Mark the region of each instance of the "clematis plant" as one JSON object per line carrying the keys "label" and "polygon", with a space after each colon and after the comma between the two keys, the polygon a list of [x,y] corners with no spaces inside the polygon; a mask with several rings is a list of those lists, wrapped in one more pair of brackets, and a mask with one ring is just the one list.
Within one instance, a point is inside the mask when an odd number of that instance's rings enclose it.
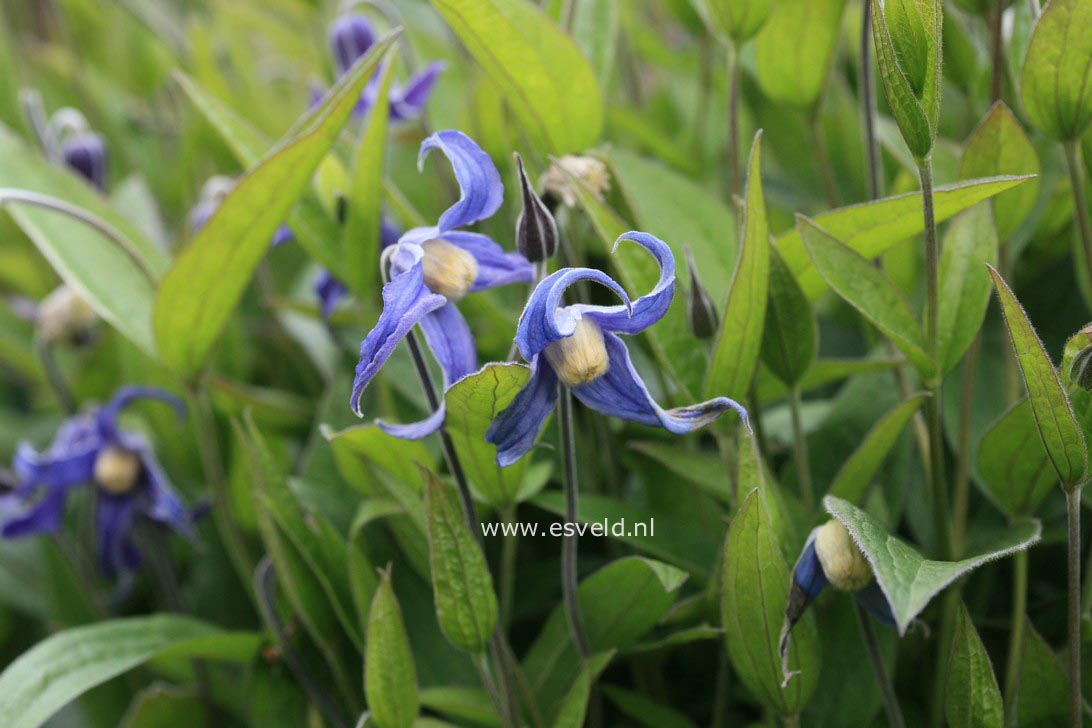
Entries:
{"label": "clematis plant", "polygon": [[71,418],[60,427],[48,449],[37,453],[27,442],[18,446],[13,465],[18,487],[3,498],[1,536],[9,538],[57,532],[61,526],[68,494],[75,488],[86,485],[95,485],[97,556],[100,569],[107,578],[127,577],[141,565],[141,556],[133,540],[133,531],[138,518],[145,518],[187,536],[192,536],[192,517],[168,481],[149,444],[143,436],[118,428],[118,416],[129,403],[142,398],[156,399],[171,405],[182,417],[184,408],[179,400],[165,391],[146,387],[126,387],[119,390],[109,402],[97,410]]}
{"label": "clematis plant", "polygon": [[[511,283],[530,282],[534,276],[532,264],[519,254],[507,252],[487,236],[460,229],[492,216],[501,205],[503,194],[502,180],[490,157],[471,139],[455,129],[435,133],[422,142],[418,162],[420,168],[430,151],[437,149],[451,162],[461,193],[460,199],[440,216],[437,225],[410,229],[394,245],[384,250],[382,265],[389,268],[390,279],[382,290],[383,310],[377,323],[362,342],[350,402],[353,412],[362,417],[360,401],[365,388],[403,338],[408,337],[415,325],[420,325],[428,345],[443,370],[444,388],[477,369],[477,354],[471,330],[455,304],[467,294]],[[444,410],[442,398],[436,410],[426,420],[406,426],[377,422],[388,434],[414,440],[435,432],[443,424]]]}

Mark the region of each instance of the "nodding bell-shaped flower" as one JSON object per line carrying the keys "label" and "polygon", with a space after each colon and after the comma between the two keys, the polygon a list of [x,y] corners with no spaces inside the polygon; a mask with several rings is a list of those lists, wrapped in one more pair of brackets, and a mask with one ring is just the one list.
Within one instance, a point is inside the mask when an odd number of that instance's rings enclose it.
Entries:
{"label": "nodding bell-shaped flower", "polygon": [[93,309],[75,290],[63,283],[35,306],[32,314],[37,336],[42,341],[50,344],[61,342],[79,346],[89,341],[98,319]]}
{"label": "nodding bell-shaped flower", "polygon": [[700,281],[691,250],[688,245],[684,249],[689,279],[689,287],[686,311],[689,325],[693,334],[700,339],[710,339],[716,334],[718,326],[718,315],[712,299]]}
{"label": "nodding bell-shaped flower", "polygon": [[[458,131],[449,130],[435,133],[421,143],[419,167],[434,148],[442,152],[452,164],[461,192],[460,199],[442,214],[436,226],[414,228],[406,232],[396,244],[384,250],[382,265],[389,268],[390,278],[382,290],[384,308],[377,323],[362,342],[350,403],[353,410],[360,417],[363,390],[390,356],[397,344],[418,324],[422,329],[426,342],[442,368],[445,388],[477,369],[477,354],[470,328],[454,303],[470,293],[511,283],[532,281],[534,267],[519,253],[507,253],[489,237],[459,229],[494,215],[502,202],[503,188],[500,175],[489,156],[470,138]],[[377,422],[388,434],[414,440],[432,433],[443,424],[444,410],[441,399],[441,407],[426,420],[408,426]]]}
{"label": "nodding bell-shaped flower", "polygon": [[[495,418],[485,437],[497,447],[497,463],[503,466],[512,464],[531,449],[538,434],[557,401],[559,381],[571,389],[574,396],[590,408],[607,415],[681,434],[691,432],[717,419],[728,409],[735,410],[746,423],[746,410],[731,399],[720,397],[701,403],[668,410],[661,408],[653,399],[633,365],[627,349],[619,335],[637,335],[664,317],[675,294],[675,260],[668,245],[654,236],[640,232],[629,232],[619,238],[614,247],[627,240],[648,250],[660,267],[660,280],[650,293],[632,302],[622,287],[602,271],[584,268],[563,268],[543,280],[533,291],[520,318],[515,341],[523,357],[530,363],[531,377],[509,406]],[[562,304],[565,289],[581,280],[591,280],[607,287],[622,299],[622,305]]]}
{"label": "nodding bell-shaped flower", "polygon": [[104,137],[91,129],[83,114],[73,108],[63,108],[57,110],[50,119],[48,126],[48,134],[52,135],[65,165],[101,191],[105,191],[107,180],[107,151]]}
{"label": "nodding bell-shaped flower", "polygon": [[133,540],[133,530],[139,517],[156,522],[188,537],[192,537],[192,517],[170,485],[148,442],[140,435],[119,429],[117,420],[120,413],[130,402],[142,398],[152,398],[168,403],[182,416],[182,403],[167,392],[152,388],[128,387],[120,389],[110,401],[99,409],[70,418],[60,427],[49,449],[39,453],[26,443],[19,445],[13,464],[18,486],[4,498],[0,535],[9,538],[56,532],[61,526],[68,494],[78,486],[91,485],[95,486],[97,553],[100,569],[107,578],[127,577],[141,565],[141,557]]}
{"label": "nodding bell-shaped flower", "polygon": [[[358,13],[346,13],[337,18],[329,28],[329,42],[338,76],[343,75],[360,57],[364,56],[376,41],[375,31],[366,17]],[[444,70],[444,63],[434,61],[416,74],[404,85],[392,85],[389,91],[389,118],[395,121],[415,120],[421,114],[439,75]],[[379,91],[379,73],[368,82],[354,111],[354,115],[363,115],[375,104]],[[315,99],[321,98],[320,92]]]}
{"label": "nodding bell-shaped flower", "polygon": [[533,263],[538,263],[553,257],[556,253],[560,238],[557,226],[553,215],[534,190],[526,174],[522,160],[517,153],[516,158],[523,202],[522,209],[516,225],[516,238],[517,250],[528,260]]}
{"label": "nodding bell-shaped flower", "polygon": [[546,196],[559,199],[568,207],[577,205],[577,197],[571,177],[577,179],[598,199],[602,199],[603,194],[610,189],[610,178],[605,164],[597,158],[589,156],[565,155],[554,161],[539,181]]}

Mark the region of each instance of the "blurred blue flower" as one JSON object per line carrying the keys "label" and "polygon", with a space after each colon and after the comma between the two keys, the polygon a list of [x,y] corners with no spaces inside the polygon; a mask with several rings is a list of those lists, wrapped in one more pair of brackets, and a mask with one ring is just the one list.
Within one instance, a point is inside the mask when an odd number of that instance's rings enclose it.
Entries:
{"label": "blurred blue flower", "polygon": [[[329,29],[329,41],[337,72],[340,77],[372,47],[376,39],[374,29],[366,17],[357,13],[346,13],[338,18]],[[404,85],[392,85],[389,92],[389,118],[396,121],[413,120],[421,114],[439,74],[443,71],[444,63],[433,62],[416,74]],[[380,89],[378,72],[367,84],[354,111],[354,115],[364,115],[375,102]]]}
{"label": "blurred blue flower", "polygon": [[154,388],[127,387],[119,390],[109,402],[97,410],[71,418],[60,427],[48,449],[39,453],[26,443],[20,443],[12,465],[18,482],[16,489],[5,496],[0,511],[0,534],[7,539],[57,531],[61,527],[67,496],[74,488],[88,484],[96,485],[97,562],[108,579],[127,575],[140,566],[141,557],[133,541],[133,531],[137,517],[143,517],[192,537],[192,516],[172,488],[147,441],[140,435],[119,429],[117,419],[122,409],[136,398],[152,398],[168,403],[182,416],[182,403],[171,394]]}
{"label": "blurred blue flower", "polygon": [[62,142],[61,149],[65,164],[101,191],[105,191],[107,174],[106,166],[107,160],[107,154],[105,141],[101,134],[87,130],[72,135]]}
{"label": "blurred blue flower", "polygon": [[[313,290],[318,300],[322,315],[325,319],[329,319],[338,306],[348,295],[349,291],[346,285],[332,274],[329,270],[321,269],[313,284]],[[381,221],[380,236],[381,249],[385,249],[397,243],[400,236],[399,230],[385,219]]]}
{"label": "blurred blue flower", "polygon": [[[653,291],[632,303],[620,285],[601,271],[584,268],[564,268],[547,277],[534,289],[520,318],[515,341],[531,368],[530,380],[492,424],[485,438],[497,447],[497,463],[503,466],[512,464],[531,449],[542,426],[557,402],[559,380],[571,388],[573,394],[585,405],[604,414],[650,426],[662,427],[675,434],[685,434],[716,420],[726,409],[733,409],[746,421],[746,410],[731,399],[720,397],[690,406],[665,410],[654,401],[631,361],[626,346],[617,334],[637,335],[665,316],[675,293],[675,261],[669,246],[654,236],[639,232],[629,232],[619,238],[614,247],[624,240],[635,242],[652,254],[660,268],[660,278]],[[562,305],[565,289],[580,280],[590,280],[606,286],[621,298],[625,305],[605,306],[584,304]]]}
{"label": "blurred blue flower", "polygon": [[[467,322],[454,304],[468,293],[516,282],[531,282],[534,266],[518,253],[508,253],[487,236],[458,229],[492,216],[501,205],[504,190],[500,176],[490,157],[469,137],[452,129],[433,134],[422,142],[419,157],[419,168],[431,150],[438,149],[450,160],[461,191],[460,199],[440,216],[438,225],[411,229],[394,245],[384,250],[384,261],[389,262],[391,279],[382,290],[384,308],[376,325],[362,343],[350,403],[354,413],[361,416],[360,401],[364,389],[395,349],[396,345],[419,323],[426,341],[442,368],[445,388],[478,368],[475,344]],[[429,435],[442,425],[445,410],[442,406],[423,422],[403,426],[379,423],[387,433],[412,440]]]}

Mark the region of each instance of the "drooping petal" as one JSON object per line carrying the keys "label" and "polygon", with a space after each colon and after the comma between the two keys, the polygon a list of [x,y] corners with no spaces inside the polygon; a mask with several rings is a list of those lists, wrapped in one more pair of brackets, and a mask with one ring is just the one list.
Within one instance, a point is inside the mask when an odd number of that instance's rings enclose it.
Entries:
{"label": "drooping petal", "polygon": [[[425,286],[420,261],[423,254],[419,246],[401,246],[395,256],[410,256],[413,263],[404,271],[395,273],[391,281],[385,285],[382,292],[384,307],[376,325],[362,342],[350,402],[353,411],[361,417],[360,398],[366,386],[389,357],[397,345],[425,315],[445,305],[448,301],[444,297],[433,293]],[[391,271],[399,266],[397,257]]]}
{"label": "drooping petal", "polygon": [[395,121],[406,121],[418,118],[422,113],[437,79],[439,75],[445,68],[445,64],[441,62],[433,62],[416,74],[404,85],[392,88],[390,92],[390,118]]}
{"label": "drooping petal", "polygon": [[383,431],[392,436],[408,440],[419,440],[435,432],[443,425],[446,414],[446,405],[442,396],[438,407],[433,413],[423,420],[414,423],[404,424],[390,423],[377,419],[376,423]]}
{"label": "drooping petal", "polygon": [[193,517],[171,485],[158,461],[149,447],[145,444],[137,450],[140,454],[144,477],[143,490],[139,495],[138,506],[139,511],[149,518],[162,524],[187,537],[193,537]]}
{"label": "drooping petal", "polygon": [[423,317],[419,323],[428,345],[444,372],[444,390],[455,382],[478,369],[477,355],[474,338],[465,319],[454,304],[450,302]]}
{"label": "drooping petal", "polygon": [[132,533],[136,504],[136,498],[129,494],[117,496],[100,492],[96,505],[96,523],[97,537],[96,550],[100,568],[104,576],[111,579],[117,577],[119,573],[136,569],[140,564],[140,558],[132,541]]}
{"label": "drooping petal", "polygon": [[25,443],[19,444],[13,462],[14,469],[19,481],[18,494],[26,496],[41,488],[51,491],[65,491],[69,488],[91,482],[94,475],[94,467],[100,444],[97,438],[80,444],[72,444],[64,443],[60,446],[55,442],[48,452],[39,454]]}
{"label": "drooping petal", "polygon": [[624,306],[610,306],[578,305],[574,307],[597,322],[603,330],[630,335],[640,333],[664,317],[669,308],[675,294],[675,263],[673,254],[669,246],[661,240],[647,233],[632,231],[623,235],[615,242],[614,250],[624,241],[632,241],[642,246],[652,254],[660,269],[659,280],[651,292],[633,301],[631,314]]}
{"label": "drooping petal", "polygon": [[455,246],[468,252],[473,255],[478,265],[478,275],[471,288],[473,292],[513,283],[530,283],[534,278],[534,266],[520,254],[515,252],[506,252],[502,247],[487,236],[476,233],[453,231],[444,234],[443,239]]}
{"label": "drooping petal", "polygon": [[417,165],[422,168],[425,159],[431,150],[438,149],[450,160],[460,188],[460,199],[441,215],[438,224],[440,234],[457,229],[492,216],[501,205],[503,197],[503,186],[500,175],[491,158],[471,139],[458,130],[446,130],[432,134],[422,142]]}
{"label": "drooping petal", "polygon": [[631,305],[628,296],[621,286],[602,271],[585,268],[564,268],[553,273],[536,286],[528,300],[520,319],[515,340],[524,358],[529,362],[550,344],[573,334],[582,310],[576,306],[561,306],[566,288],[581,280],[588,280],[602,284],[618,295],[624,303],[623,309]]}
{"label": "drooping petal", "polygon": [[632,363],[625,345],[617,335],[604,332],[604,343],[607,349],[610,365],[606,373],[591,383],[574,388],[572,393],[587,406],[607,415],[646,425],[662,427],[674,434],[683,434],[691,432],[715,420],[728,409],[736,410],[746,424],[746,410],[732,399],[720,397],[697,404],[666,410],[661,407],[654,401]]}
{"label": "drooping petal", "polygon": [[[61,527],[65,506],[67,489],[47,489],[42,499],[26,510],[6,520],[0,528],[0,534],[5,538],[17,538],[35,534],[54,533]],[[5,510],[15,511],[14,505],[9,503]]]}
{"label": "drooping petal", "polygon": [[154,399],[170,405],[175,411],[179,418],[185,417],[185,406],[179,398],[167,391],[154,387],[132,386],[119,389],[110,401],[95,413],[95,418],[99,434],[106,442],[117,442],[120,438],[117,426],[117,418],[122,410],[136,399]]}
{"label": "drooping petal", "polygon": [[499,413],[492,423],[485,436],[486,441],[497,446],[496,462],[501,466],[507,466],[516,462],[531,449],[546,420],[556,404],[558,378],[544,357],[534,357],[530,362],[531,372],[529,380],[506,409]]}
{"label": "drooping petal", "polygon": [[863,589],[854,593],[854,598],[870,612],[879,621],[888,626],[894,627],[896,623],[889,601],[874,578],[871,583]]}

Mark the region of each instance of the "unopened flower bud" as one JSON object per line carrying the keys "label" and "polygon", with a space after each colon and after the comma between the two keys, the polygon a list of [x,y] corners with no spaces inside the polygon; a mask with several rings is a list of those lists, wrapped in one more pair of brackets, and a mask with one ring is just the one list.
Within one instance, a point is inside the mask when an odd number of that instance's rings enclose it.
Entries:
{"label": "unopened flower bud", "polygon": [[559,241],[559,233],[553,215],[534,190],[526,174],[521,158],[517,153],[516,157],[523,201],[523,207],[516,225],[516,238],[517,250],[530,262],[537,263],[555,256]]}
{"label": "unopened flower bud", "polygon": [[609,174],[604,163],[598,159],[588,156],[566,155],[554,161],[539,182],[545,193],[559,197],[569,208],[577,204],[577,196],[570,176],[576,179],[598,199],[602,199],[603,194],[610,188]]}
{"label": "unopened flower bud", "polygon": [[367,53],[375,41],[375,33],[369,21],[362,15],[355,13],[341,15],[331,26],[329,32],[329,40],[335,64],[339,75],[344,73],[352,66],[355,61]]}
{"label": "unopened flower bud", "polygon": [[424,282],[431,291],[443,296],[451,301],[458,301],[468,293],[478,275],[478,264],[472,254],[442,239],[433,239],[421,244],[424,251],[422,262]]}
{"label": "unopened flower bud", "polygon": [[62,341],[70,343],[77,343],[85,339],[97,321],[97,317],[93,310],[82,297],[67,285],[61,285],[47,296],[38,306],[35,316],[36,333],[44,342],[55,342]]}
{"label": "unopened flower bud", "polygon": [[576,387],[593,382],[606,373],[610,365],[602,330],[594,320],[588,317],[583,317],[578,320],[573,334],[549,345],[544,352],[547,360],[561,381],[570,387]]}
{"label": "unopened flower bud", "polygon": [[717,333],[718,319],[716,308],[711,297],[701,284],[691,250],[688,246],[684,248],[689,279],[689,289],[686,312],[691,331],[699,339],[710,339]]}
{"label": "unopened flower bud", "polygon": [[61,150],[66,165],[100,190],[105,190],[106,184],[106,169],[107,155],[105,142],[102,136],[92,131],[84,131],[71,136],[63,142]]}
{"label": "unopened flower bud", "polygon": [[819,527],[816,533],[815,551],[827,580],[836,588],[846,591],[857,591],[867,586],[871,582],[873,577],[871,568],[844,525],[840,521],[833,519]]}
{"label": "unopened flower bud", "polygon": [[113,495],[123,495],[130,492],[137,484],[141,471],[141,461],[136,453],[119,447],[109,446],[100,451],[96,458],[94,466],[94,480],[105,491]]}
{"label": "unopened flower bud", "polygon": [[1092,391],[1092,323],[1084,327],[1067,342],[1064,358],[1070,360],[1067,372],[1070,383],[1087,391]]}

